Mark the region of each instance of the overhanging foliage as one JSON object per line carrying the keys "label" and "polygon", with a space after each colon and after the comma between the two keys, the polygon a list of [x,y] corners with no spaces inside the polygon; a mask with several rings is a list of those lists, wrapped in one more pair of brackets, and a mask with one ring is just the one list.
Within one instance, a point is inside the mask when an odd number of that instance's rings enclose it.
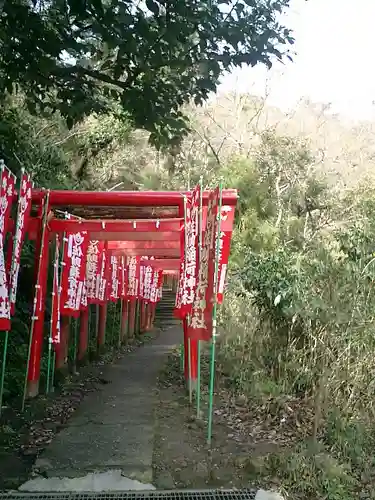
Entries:
{"label": "overhanging foliage", "polygon": [[187,120],[179,108],[191,100],[198,104],[206,100],[210,92],[215,91],[222,73],[238,65],[263,63],[270,67],[273,59],[290,57],[288,47],[293,41],[290,31],[279,23],[279,16],[289,5],[289,0],[221,0],[217,2],[210,0],[147,0],[143,3],[129,0],[53,0],[46,2],[23,0],[5,0],[0,19],[0,91],[2,95],[22,90],[26,95],[30,110],[34,111],[38,108],[48,111],[58,110],[72,123],[88,113],[109,108],[112,101],[118,101],[136,126],[152,132],[151,139],[158,144],[167,143],[187,131]]}

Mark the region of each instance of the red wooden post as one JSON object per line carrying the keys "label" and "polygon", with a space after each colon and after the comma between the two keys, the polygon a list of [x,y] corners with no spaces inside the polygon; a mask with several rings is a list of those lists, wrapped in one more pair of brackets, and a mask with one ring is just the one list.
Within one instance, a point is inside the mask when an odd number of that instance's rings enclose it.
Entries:
{"label": "red wooden post", "polygon": [[190,340],[190,359],[191,381],[190,379],[191,386],[193,391],[196,391],[197,387],[198,362],[198,341],[196,340]]}
{"label": "red wooden post", "polygon": [[88,328],[89,314],[89,310],[88,308],[85,310],[81,311],[80,318],[80,334],[79,341],[78,360],[81,361],[83,360],[87,352],[88,344]]}
{"label": "red wooden post", "polygon": [[68,317],[67,318],[65,329],[65,334],[64,353],[64,357],[66,365],[68,363],[69,353],[69,345],[71,338],[71,323],[72,325],[71,319],[72,318]]}
{"label": "red wooden post", "polygon": [[67,356],[67,351],[70,327],[70,317],[66,316],[62,316],[61,318],[60,339],[60,343],[57,347],[56,354],[56,369],[62,369],[66,366]]}
{"label": "red wooden post", "polygon": [[100,349],[105,343],[106,322],[107,316],[107,304],[105,301],[105,303],[99,306],[99,320],[98,339],[97,338],[98,345],[98,349]]}
{"label": "red wooden post", "polygon": [[135,301],[131,301],[129,304],[129,329],[128,336],[129,338],[133,338],[134,337],[135,329],[135,321],[136,307],[136,303]]}
{"label": "red wooden post", "polygon": [[146,303],[145,306],[145,314],[144,312],[145,318],[145,325],[144,330],[147,331],[150,329],[150,303]]}
{"label": "red wooden post", "polygon": [[[183,321],[184,343],[184,372],[185,378],[187,385],[191,384],[192,389],[196,390],[197,385],[198,363],[198,341],[190,339],[190,343],[187,334],[187,321],[185,318]],[[190,364],[189,361],[189,356],[190,358]]]}
{"label": "red wooden post", "polygon": [[156,309],[156,304],[152,304],[151,319],[151,328],[155,327],[154,326],[155,317]]}
{"label": "red wooden post", "polygon": [[128,318],[128,303],[125,299],[121,299],[123,300],[122,314],[121,323],[121,337],[122,341],[127,337],[128,333],[128,326],[127,322]]}
{"label": "red wooden post", "polygon": [[189,356],[188,358],[189,350],[188,344],[187,325],[187,321],[185,318],[183,321],[183,325],[184,345],[184,375],[186,383],[188,383],[189,379]]}
{"label": "red wooden post", "polygon": [[148,303],[147,308],[147,330],[151,330],[153,327],[153,312],[155,305],[156,304]]}
{"label": "red wooden post", "polygon": [[[37,397],[39,390],[40,369],[43,344],[44,322],[45,308],[41,307],[33,324],[33,330],[31,333],[32,338],[31,349],[28,371],[27,397]],[[46,229],[44,233],[44,241],[41,243],[39,251],[42,252],[40,263],[41,267],[39,277],[39,287],[40,292],[39,297],[41,304],[45,304],[47,287],[48,265],[49,241],[49,231]],[[36,262],[39,263],[39,254],[37,254]]]}
{"label": "red wooden post", "polygon": [[147,305],[144,300],[140,300],[140,329],[141,333],[145,331],[147,328],[147,315],[146,317],[147,311]]}

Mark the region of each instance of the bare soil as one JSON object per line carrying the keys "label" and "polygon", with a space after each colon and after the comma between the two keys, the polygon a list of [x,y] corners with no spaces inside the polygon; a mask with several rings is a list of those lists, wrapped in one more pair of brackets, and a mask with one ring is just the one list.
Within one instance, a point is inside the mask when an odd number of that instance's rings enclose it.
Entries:
{"label": "bare soil", "polygon": [[274,400],[266,401],[263,406],[254,405],[243,396],[233,396],[219,373],[215,391],[212,445],[207,446],[208,404],[208,359],[203,362],[202,387],[202,414],[197,419],[196,402],[189,404],[189,396],[181,370],[178,353],[173,353],[159,378],[159,405],[156,412],[156,436],[154,450],[154,481],[157,487],[166,489],[179,488],[199,489],[204,488],[280,488],[280,480],[269,472],[267,461],[269,456],[280,452],[303,438],[304,429],[300,424],[304,418],[309,418],[309,409],[301,407],[300,402],[289,401],[281,402],[276,408]]}

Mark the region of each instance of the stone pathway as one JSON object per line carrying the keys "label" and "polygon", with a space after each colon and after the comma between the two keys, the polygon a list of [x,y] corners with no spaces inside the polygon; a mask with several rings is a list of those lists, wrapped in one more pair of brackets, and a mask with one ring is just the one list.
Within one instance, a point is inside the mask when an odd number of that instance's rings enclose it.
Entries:
{"label": "stone pathway", "polygon": [[[182,338],[182,331],[180,327],[174,326],[162,332],[158,338],[110,365],[103,372],[103,378],[111,382],[102,386],[101,390],[88,394],[65,428],[53,440],[36,462],[36,468],[40,476],[24,484],[20,490],[47,491],[82,489],[83,477],[85,490],[100,490],[100,477],[106,477],[103,473],[133,479],[151,487],[154,432],[154,413],[157,402],[156,392],[157,376],[172,347],[180,343]],[[66,479],[81,478],[75,482]],[[55,478],[63,478],[59,483]]]}

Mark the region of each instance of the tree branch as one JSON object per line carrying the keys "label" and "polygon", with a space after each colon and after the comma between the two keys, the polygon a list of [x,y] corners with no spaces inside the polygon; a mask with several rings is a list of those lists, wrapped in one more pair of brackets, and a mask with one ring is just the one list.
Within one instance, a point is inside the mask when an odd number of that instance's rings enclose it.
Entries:
{"label": "tree branch", "polygon": [[79,76],[87,76],[96,80],[98,80],[108,84],[116,86],[124,90],[127,90],[137,77],[140,72],[134,75],[130,78],[123,82],[119,80],[114,79],[110,76],[96,70],[85,68],[81,66],[72,66],[70,67],[63,67],[55,69],[52,74],[56,76],[74,75]]}

